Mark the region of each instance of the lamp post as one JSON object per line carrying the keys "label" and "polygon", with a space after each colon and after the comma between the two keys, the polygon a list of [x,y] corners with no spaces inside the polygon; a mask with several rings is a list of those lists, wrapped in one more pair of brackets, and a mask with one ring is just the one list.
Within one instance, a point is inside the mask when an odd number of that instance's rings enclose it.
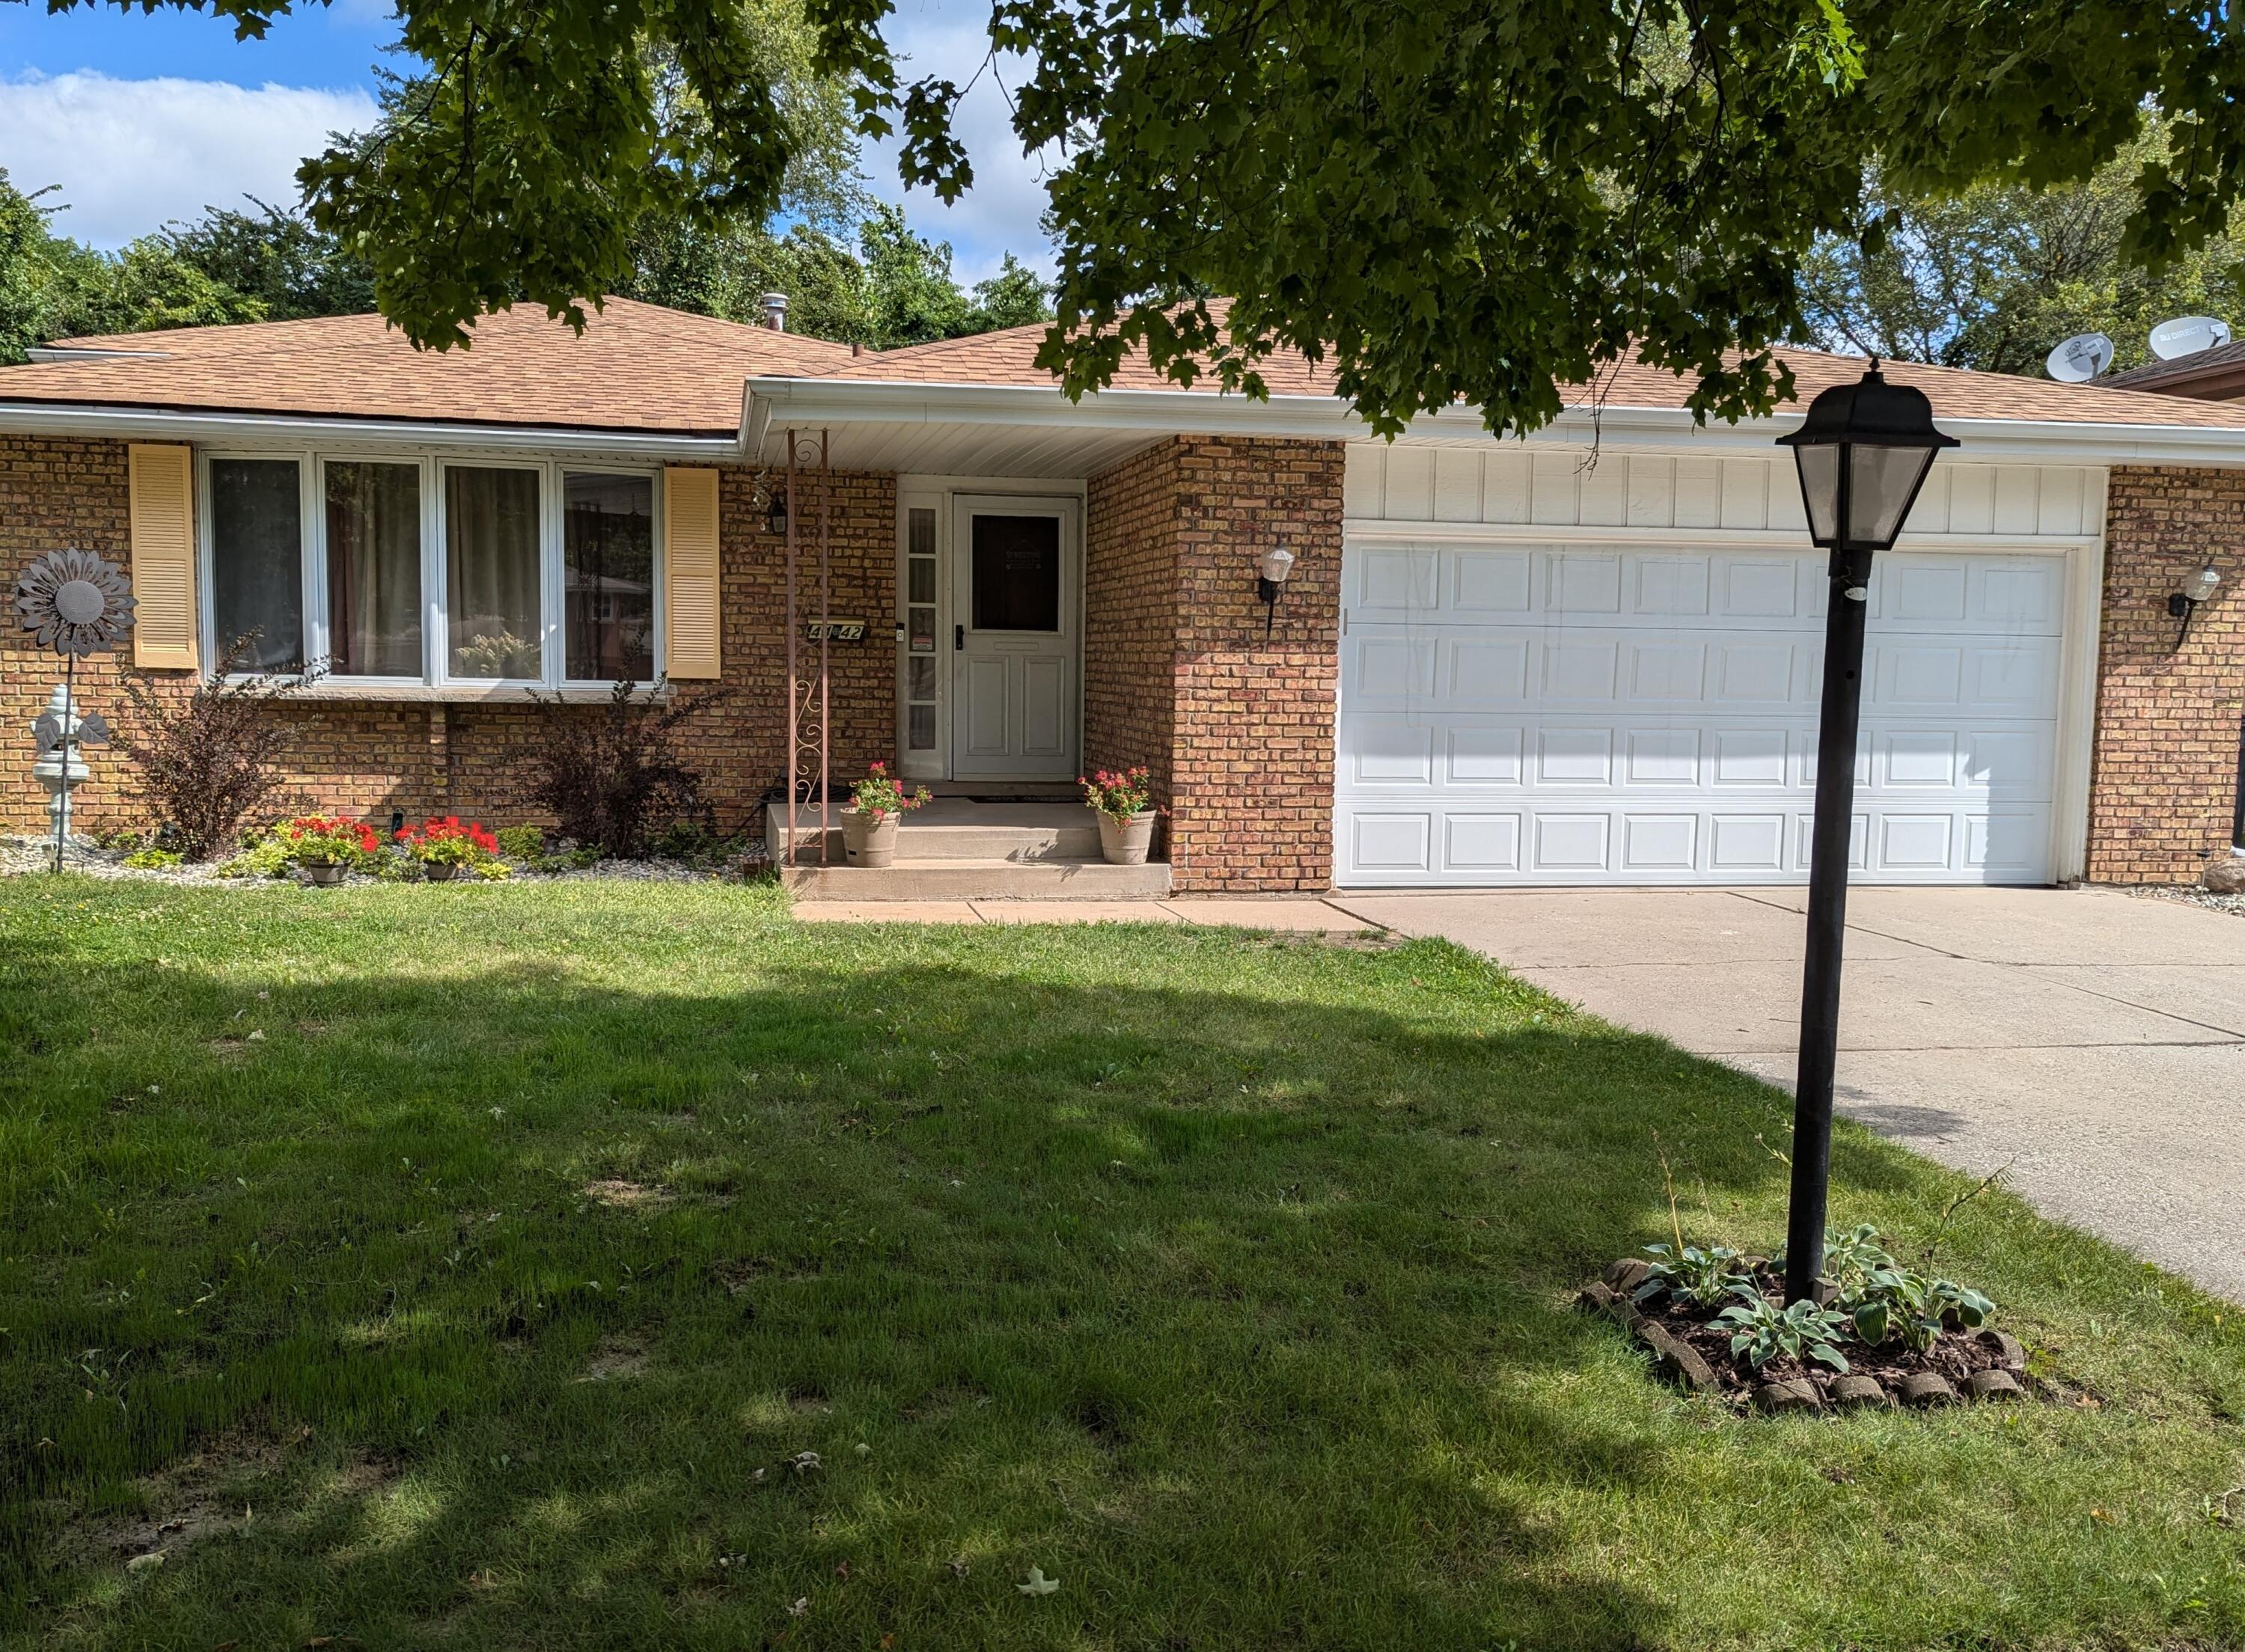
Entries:
{"label": "lamp post", "polygon": [[1788,1303],[1809,1297],[1821,1269],[1828,1186],[1831,1119],[1868,598],[1873,557],[1893,545],[1938,451],[1960,443],[1933,426],[1930,404],[1921,390],[1885,382],[1874,358],[1859,383],[1826,389],[1814,400],[1799,430],[1778,439],[1794,452],[1813,542],[1829,552],[1829,593],[1817,758],[1787,1248],[1786,1298]]}

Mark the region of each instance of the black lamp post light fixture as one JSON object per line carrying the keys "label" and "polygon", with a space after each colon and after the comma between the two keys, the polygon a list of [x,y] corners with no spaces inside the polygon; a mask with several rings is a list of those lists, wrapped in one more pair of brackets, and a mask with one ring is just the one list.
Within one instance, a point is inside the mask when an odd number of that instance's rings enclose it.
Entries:
{"label": "black lamp post light fixture", "polygon": [[1271,637],[1275,620],[1275,607],[1285,585],[1298,559],[1293,552],[1283,545],[1277,545],[1260,553],[1257,560],[1258,576],[1257,596],[1266,606],[1266,640]]}
{"label": "black lamp post light fixture", "polygon": [[1960,443],[1935,427],[1928,397],[1913,387],[1887,383],[1874,357],[1859,383],[1823,390],[1812,403],[1800,429],[1777,440],[1794,452],[1813,543],[1829,552],[1829,590],[1819,732],[1787,1231],[1785,1294],[1787,1303],[1810,1298],[1821,1269],[1828,1189],[1831,1121],[1866,625],[1873,558],[1893,545],[1939,451]]}
{"label": "black lamp post light fixture", "polygon": [[2181,588],[2169,594],[2167,606],[2168,615],[2181,621],[2174,646],[2179,651],[2186,640],[2192,620],[2198,607],[2213,598],[2220,584],[2221,575],[2210,559],[2204,566],[2183,583]]}

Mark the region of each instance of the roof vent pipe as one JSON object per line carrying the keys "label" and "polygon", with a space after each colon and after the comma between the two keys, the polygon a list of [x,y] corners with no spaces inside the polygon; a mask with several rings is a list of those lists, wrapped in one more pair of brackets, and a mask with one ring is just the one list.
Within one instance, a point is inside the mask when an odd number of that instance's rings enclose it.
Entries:
{"label": "roof vent pipe", "polygon": [[768,292],[762,295],[760,300],[764,326],[770,330],[785,332],[788,299],[784,293]]}

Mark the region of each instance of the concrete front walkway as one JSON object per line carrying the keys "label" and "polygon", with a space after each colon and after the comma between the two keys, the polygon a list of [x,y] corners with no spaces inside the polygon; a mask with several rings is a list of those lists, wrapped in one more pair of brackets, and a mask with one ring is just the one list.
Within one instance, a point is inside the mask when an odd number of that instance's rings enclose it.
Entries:
{"label": "concrete front walkway", "polygon": [[[2229,1297],[2245,1302],[2245,922],[2230,914],[2107,890],[1858,889],[1851,891],[1838,1079],[1841,1109],[1883,1134],[1976,1175],[2011,1162],[2011,1184],[2046,1213],[2079,1224]],[[1485,952],[1527,979],[1613,1022],[1659,1035],[1790,1088],[1794,1066],[1806,891],[1776,890],[1571,890],[1335,896],[1333,904],[1360,918],[1414,936],[1439,935]]]}

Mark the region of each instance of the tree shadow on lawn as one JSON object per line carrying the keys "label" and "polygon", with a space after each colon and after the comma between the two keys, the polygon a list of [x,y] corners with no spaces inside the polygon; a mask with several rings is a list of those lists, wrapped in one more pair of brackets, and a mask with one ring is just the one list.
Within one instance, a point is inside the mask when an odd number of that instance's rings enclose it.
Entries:
{"label": "tree shadow on lawn", "polygon": [[[271,985],[241,1043],[242,985],[187,967],[47,965],[15,1024],[41,1028],[22,1081],[43,1087],[43,1140],[12,1177],[10,1249],[35,1261],[0,1352],[13,1402],[0,1441],[24,1473],[0,1524],[14,1622],[51,1645],[281,1644],[348,1634],[369,1645],[960,1646],[1602,1646],[1662,1644],[1670,1606],[1613,1555],[1597,1506],[1657,1479],[1675,1415],[1615,1333],[1566,1310],[1582,1277],[1667,1228],[1656,1128],[1692,1225],[1769,1239],[1781,1104],[1745,1077],[1561,1014],[1528,1023],[1512,984],[1394,1000],[1412,953],[1363,962],[1380,992],[1351,1003],[1279,992],[1253,972],[1227,991],[1021,978],[996,966],[782,958],[735,993],[618,992],[535,966]],[[216,1441],[280,1442],[286,1460],[240,1487],[256,1516],[126,1580],[118,1554],[63,1570],[75,1520],[146,1500],[145,1477]],[[1842,1141],[1841,1173],[1855,1188],[1903,1191],[1899,1156]],[[1045,1599],[1014,1588],[1032,1565],[1063,1581]]]}

